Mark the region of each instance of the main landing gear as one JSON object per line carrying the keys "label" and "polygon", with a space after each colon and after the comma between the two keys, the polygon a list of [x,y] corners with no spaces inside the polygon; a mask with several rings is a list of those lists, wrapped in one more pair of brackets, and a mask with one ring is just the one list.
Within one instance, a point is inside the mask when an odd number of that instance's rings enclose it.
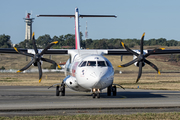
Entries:
{"label": "main landing gear", "polygon": [[92,89],[92,93],[93,91],[92,96],[94,99],[95,97],[100,98],[100,90],[98,89]]}
{"label": "main landing gear", "polygon": [[60,87],[59,85],[57,86],[56,87],[56,96],[60,96],[59,95],[61,92],[61,96],[65,96],[65,84],[63,82]]}
{"label": "main landing gear", "polygon": [[114,86],[110,85],[111,86],[107,87],[107,96],[111,96],[111,92],[112,92],[114,97],[115,96],[117,95],[117,89],[115,85]]}

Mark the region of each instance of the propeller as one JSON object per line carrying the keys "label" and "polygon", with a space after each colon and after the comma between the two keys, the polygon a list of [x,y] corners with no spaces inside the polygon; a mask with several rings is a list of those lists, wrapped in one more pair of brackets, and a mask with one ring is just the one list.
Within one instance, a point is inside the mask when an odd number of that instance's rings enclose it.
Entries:
{"label": "propeller", "polygon": [[61,68],[55,61],[45,58],[42,57],[45,52],[53,45],[58,43],[58,41],[52,42],[47,46],[46,47],[41,53],[38,53],[38,51],[35,40],[34,35],[34,31],[32,35],[33,46],[35,53],[35,54],[28,53],[20,51],[18,51],[18,50],[15,46],[14,48],[18,53],[26,56],[32,57],[32,59],[26,66],[16,72],[21,72],[27,69],[33,64],[37,64],[39,72],[39,83],[41,82],[42,78],[42,74],[41,61],[48,62],[53,64],[57,66],[59,67],[57,68]]}
{"label": "propeller", "polygon": [[159,75],[160,73],[160,72],[156,65],[155,65],[146,59],[146,57],[147,57],[152,54],[160,50],[164,50],[166,48],[159,48],[155,49],[150,52],[145,54],[144,56],[143,51],[143,43],[145,34],[144,32],[141,38],[140,50],[140,54],[139,54],[135,52],[129,48],[122,42],[121,43],[124,48],[129,52],[138,57],[133,60],[123,65],[119,65],[118,67],[126,67],[131,65],[136,62],[139,64],[139,71],[138,76],[136,82],[137,83],[139,81],[140,77],[141,77],[143,64],[146,63],[156,70]]}

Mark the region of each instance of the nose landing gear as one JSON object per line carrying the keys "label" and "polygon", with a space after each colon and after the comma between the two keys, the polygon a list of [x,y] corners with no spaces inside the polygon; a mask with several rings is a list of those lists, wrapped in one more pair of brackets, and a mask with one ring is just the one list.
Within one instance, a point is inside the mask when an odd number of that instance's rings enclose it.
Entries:
{"label": "nose landing gear", "polygon": [[94,99],[97,95],[97,98],[100,98],[100,90],[98,89],[92,89],[93,93],[92,92],[92,96]]}

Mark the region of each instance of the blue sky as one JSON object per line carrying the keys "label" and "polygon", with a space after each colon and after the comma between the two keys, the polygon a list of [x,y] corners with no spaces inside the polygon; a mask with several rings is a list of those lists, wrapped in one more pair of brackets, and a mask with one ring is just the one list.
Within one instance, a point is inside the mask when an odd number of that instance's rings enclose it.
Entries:
{"label": "blue sky", "polygon": [[80,28],[82,33],[85,34],[86,20],[88,23],[88,38],[94,39],[109,38],[120,38],[124,39],[129,38],[134,39],[132,38],[140,39],[143,32],[146,32],[145,39],[146,40],[153,38],[162,38],[180,40],[180,6],[179,8],[180,2],[179,0],[129,0],[65,0],[1,0],[0,15],[1,15],[0,22],[0,34],[5,34],[11,36],[11,41],[15,44],[20,42],[24,40],[25,36],[25,24],[24,20],[26,11],[29,12],[33,11],[33,16],[35,19],[33,25],[33,29],[36,38],[42,35],[48,34],[52,37],[56,35],[56,36],[69,34],[74,34],[74,18],[56,18],[36,17],[36,15],[41,14],[74,14],[75,10],[75,6],[79,8],[79,14],[110,14],[117,15],[117,18],[84,18],[80,19]]}

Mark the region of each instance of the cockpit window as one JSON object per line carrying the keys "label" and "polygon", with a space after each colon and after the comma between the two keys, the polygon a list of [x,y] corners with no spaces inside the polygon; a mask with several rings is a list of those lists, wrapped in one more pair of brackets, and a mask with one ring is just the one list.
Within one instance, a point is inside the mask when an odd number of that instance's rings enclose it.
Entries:
{"label": "cockpit window", "polygon": [[88,61],[87,67],[88,66],[96,66],[96,61]]}
{"label": "cockpit window", "polygon": [[80,67],[86,66],[87,61],[83,61],[80,65]]}
{"label": "cockpit window", "polygon": [[96,61],[98,62],[98,66],[105,67],[106,66],[105,61]]}
{"label": "cockpit window", "polygon": [[110,67],[111,67],[111,63],[108,61],[106,61],[107,66]]}

